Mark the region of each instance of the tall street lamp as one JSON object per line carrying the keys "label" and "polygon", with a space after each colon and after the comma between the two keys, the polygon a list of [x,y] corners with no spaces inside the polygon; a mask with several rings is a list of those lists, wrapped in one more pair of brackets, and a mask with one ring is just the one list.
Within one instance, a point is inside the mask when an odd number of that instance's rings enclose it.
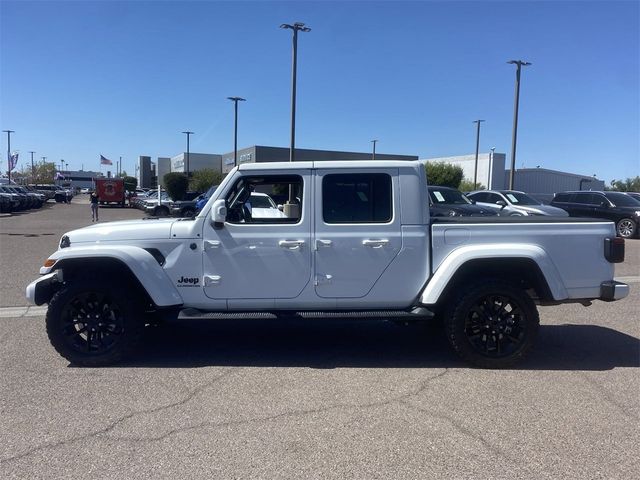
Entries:
{"label": "tall street lamp", "polygon": [[476,146],[475,155],[474,181],[474,190],[477,189],[477,177],[478,163],[479,149],[480,127],[481,123],[485,121],[486,120],[481,120],[479,119],[472,122],[477,124]]}
{"label": "tall street lamp", "polygon": [[187,177],[188,179],[190,174],[189,165],[189,159],[190,139],[190,135],[194,134],[194,132],[190,131],[184,131],[181,133],[186,134],[186,144],[187,148],[186,155],[186,166],[185,164]]}
{"label": "tall street lamp", "polygon": [[509,189],[513,191],[514,185],[514,177],[516,157],[517,128],[518,124],[519,95],[520,87],[521,66],[531,66],[530,62],[519,60],[511,60],[506,63],[516,65],[515,97],[514,106],[514,115],[512,139],[511,158],[511,165],[509,181]]}
{"label": "tall street lamp", "polygon": [[375,160],[376,156],[376,145],[378,141],[377,139],[373,139],[375,140],[371,140],[372,145],[373,143],[372,160]]}
{"label": "tall street lamp", "polygon": [[292,25],[288,24],[282,24],[280,28],[293,30],[293,42],[292,65],[292,80],[291,103],[291,130],[290,153],[290,162],[295,161],[295,123],[296,101],[296,90],[297,68],[297,47],[298,31],[307,32],[311,31],[310,27],[306,27],[304,23],[297,22]]}
{"label": "tall street lamp", "polygon": [[29,152],[31,155],[31,162],[32,180],[31,178],[32,183],[34,183],[35,173],[34,158],[33,158],[35,151],[29,151]]}
{"label": "tall street lamp", "polygon": [[238,118],[238,101],[246,101],[246,99],[239,97],[226,97],[230,100],[234,102],[235,119],[234,122],[234,166],[237,166],[237,140]]}
{"label": "tall street lamp", "polygon": [[10,137],[11,133],[15,133],[15,131],[9,130],[4,130],[2,131],[7,133],[7,156],[8,178],[9,184],[11,181],[11,160]]}

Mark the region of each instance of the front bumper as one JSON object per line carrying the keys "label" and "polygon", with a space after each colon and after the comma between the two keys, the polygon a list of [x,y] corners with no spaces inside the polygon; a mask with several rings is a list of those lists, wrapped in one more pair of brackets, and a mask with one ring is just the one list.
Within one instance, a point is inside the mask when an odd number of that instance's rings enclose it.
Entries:
{"label": "front bumper", "polygon": [[621,299],[627,297],[629,293],[629,286],[624,283],[612,280],[613,281],[602,282],[600,288],[600,300],[607,301],[613,301]]}
{"label": "front bumper", "polygon": [[26,298],[32,303],[36,305],[41,305],[48,302],[51,298],[62,282],[61,271],[57,269],[57,271],[42,276],[29,284],[26,288]]}

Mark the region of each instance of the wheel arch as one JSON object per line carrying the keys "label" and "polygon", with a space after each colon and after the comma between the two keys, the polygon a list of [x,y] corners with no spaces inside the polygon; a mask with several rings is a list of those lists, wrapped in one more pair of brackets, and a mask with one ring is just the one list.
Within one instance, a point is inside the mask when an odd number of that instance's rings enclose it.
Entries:
{"label": "wheel arch", "polygon": [[41,269],[41,275],[61,269],[63,281],[70,281],[74,278],[85,277],[95,274],[115,282],[124,282],[139,294],[144,295],[151,305],[160,308],[178,306],[183,303],[181,297],[162,267],[157,252],[129,246],[102,247],[97,252],[94,246],[76,249],[61,249],[49,258],[56,260],[55,264],[49,269]]}
{"label": "wheel arch", "polygon": [[521,286],[525,290],[530,290],[536,298],[542,301],[557,301],[567,298],[568,295],[560,276],[551,260],[541,247],[533,246],[527,246],[516,251],[513,245],[502,245],[483,249],[482,246],[464,247],[453,251],[441,264],[425,287],[420,298],[420,303],[427,305],[443,304],[455,294],[457,288],[464,284],[484,278],[494,278],[506,280]]}

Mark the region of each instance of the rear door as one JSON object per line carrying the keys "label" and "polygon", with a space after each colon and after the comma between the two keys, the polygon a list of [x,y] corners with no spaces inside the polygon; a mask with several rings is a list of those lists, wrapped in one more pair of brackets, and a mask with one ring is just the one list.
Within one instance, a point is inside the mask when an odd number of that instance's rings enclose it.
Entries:
{"label": "rear door", "polygon": [[315,184],[316,215],[314,232],[315,290],[317,295],[324,298],[361,298],[367,295],[401,249],[402,240],[397,169],[390,168],[350,170],[316,169]]}

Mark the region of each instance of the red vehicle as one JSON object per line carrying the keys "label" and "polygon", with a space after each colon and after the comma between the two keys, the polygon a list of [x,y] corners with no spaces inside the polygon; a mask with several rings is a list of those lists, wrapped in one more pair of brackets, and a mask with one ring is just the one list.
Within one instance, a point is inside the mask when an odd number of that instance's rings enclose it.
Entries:
{"label": "red vehicle", "polygon": [[124,207],[126,198],[125,193],[124,183],[123,179],[117,178],[94,178],[95,188],[100,204],[116,203],[123,207]]}

